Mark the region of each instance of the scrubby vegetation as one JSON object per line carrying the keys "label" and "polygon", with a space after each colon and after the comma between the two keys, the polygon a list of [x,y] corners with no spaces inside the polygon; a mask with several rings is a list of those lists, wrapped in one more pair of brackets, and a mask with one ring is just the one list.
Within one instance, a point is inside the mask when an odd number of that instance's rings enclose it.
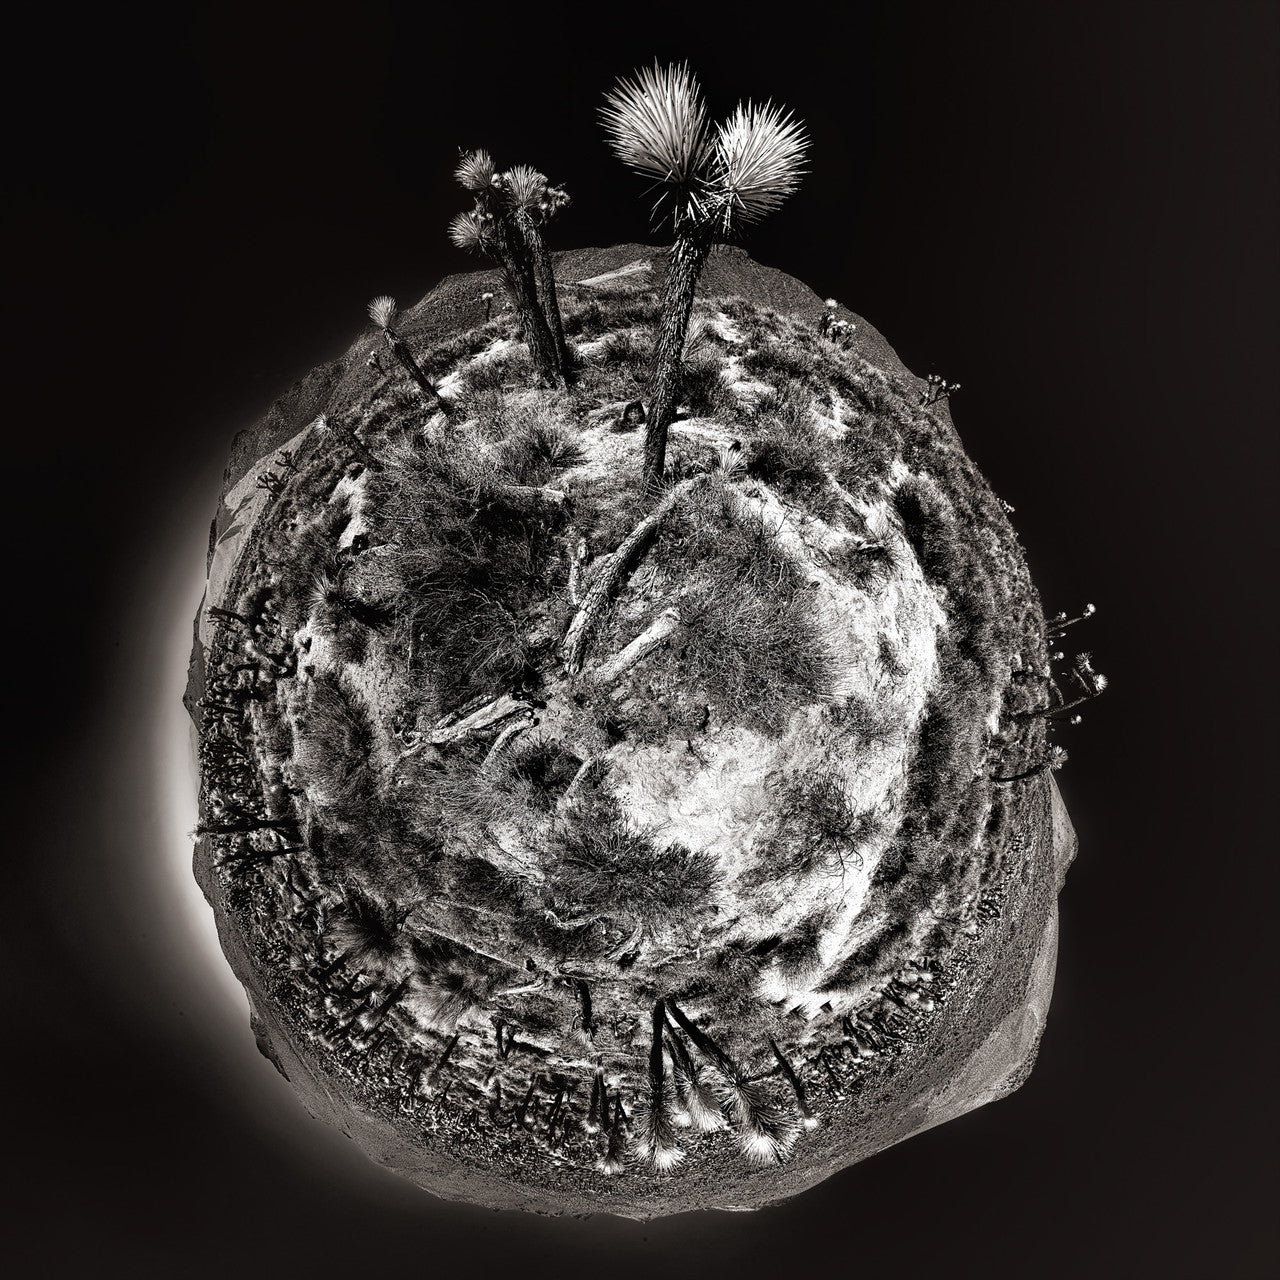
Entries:
{"label": "scrubby vegetation", "polygon": [[[496,257],[515,307],[415,352],[387,298],[369,312],[395,361],[354,361],[332,404],[256,481],[251,529],[210,623],[202,747],[205,833],[216,841],[231,909],[255,923],[267,963],[283,964],[301,1032],[353,1075],[384,1045],[392,1111],[498,1145],[524,1143],[588,1169],[676,1171],[692,1148],[727,1130],[750,1162],[784,1160],[815,1113],[924,1026],[947,966],[999,906],[1022,784],[1057,762],[1048,727],[1103,685],[1085,654],[1061,677],[1007,514],[970,463],[929,389],[863,359],[831,302],[815,323],[737,298],[693,298],[699,270],[731,207],[750,222],[794,188],[804,138],[776,108],[742,109],[712,137],[688,73],[674,69],[619,86],[607,122],[617,152],[640,171],[674,175],[677,243],[661,293],[642,280],[556,285],[540,232],[564,198],[532,169],[499,172],[484,152],[463,157],[458,174],[476,204],[455,223],[455,239]],[[675,133],[650,118],[655,102],[679,111]],[[692,146],[673,169],[669,149]]]}

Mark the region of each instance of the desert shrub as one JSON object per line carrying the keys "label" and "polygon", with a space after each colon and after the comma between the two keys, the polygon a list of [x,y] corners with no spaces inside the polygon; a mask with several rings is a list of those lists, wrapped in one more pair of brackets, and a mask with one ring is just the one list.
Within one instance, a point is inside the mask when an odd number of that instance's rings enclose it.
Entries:
{"label": "desert shrub", "polygon": [[596,791],[556,833],[549,847],[545,893],[550,908],[560,917],[630,917],[650,930],[676,925],[703,907],[716,882],[715,860],[709,855],[693,853],[679,844],[661,849],[647,836],[628,829],[616,801]]}
{"label": "desert shrub", "polygon": [[376,783],[371,764],[376,742],[375,731],[365,707],[333,673],[320,672],[308,682],[304,706],[294,721],[294,765],[313,803],[330,812],[339,823],[356,817],[362,807],[374,802]]}
{"label": "desert shrub", "polygon": [[821,519],[830,520],[843,509],[843,501],[830,482],[826,465],[827,448],[813,422],[808,393],[801,387],[792,385],[763,397],[755,409],[748,473],[770,485],[784,497]]}
{"label": "desert shrub", "polygon": [[571,428],[566,427],[563,400],[561,395],[541,395],[534,399],[525,398],[505,404],[501,412],[489,425],[491,431],[499,438],[492,456],[503,477],[513,483],[524,485],[541,485],[547,483],[555,474],[580,460],[582,455]]}
{"label": "desert shrub", "polygon": [[461,391],[458,399],[465,406],[471,405],[471,398],[487,391],[499,391],[507,384],[526,385],[532,380],[532,364],[526,348],[522,345],[512,344],[502,351],[482,355],[469,363],[460,372]]}
{"label": "desert shrub", "polygon": [[789,336],[773,340],[766,338],[743,355],[741,362],[743,369],[753,377],[780,386],[795,382],[807,385],[812,382],[817,371],[817,363],[813,354]]}
{"label": "desert shrub", "polygon": [[897,451],[891,431],[875,420],[861,415],[856,422],[850,423],[844,435],[832,446],[831,457],[832,472],[838,483],[852,494],[865,497],[873,485],[884,482],[889,474]]}
{"label": "desert shrub", "polygon": [[559,742],[551,739],[539,737],[521,737],[511,753],[511,769],[529,783],[528,802],[532,808],[543,812],[552,810],[577,773],[582,761]]}
{"label": "desert shrub", "polygon": [[910,926],[902,920],[887,919],[876,928],[872,935],[845,957],[822,986],[823,991],[834,992],[853,987],[865,980],[901,967],[909,957],[912,940]]}
{"label": "desert shrub", "polygon": [[404,967],[409,957],[410,938],[403,932],[403,916],[360,892],[351,890],[338,906],[329,913],[326,923],[326,945],[331,954],[356,972],[382,976]]}
{"label": "desert shrub", "polygon": [[436,376],[454,367],[459,361],[470,358],[488,349],[496,340],[511,337],[512,323],[508,320],[496,318],[485,324],[440,340],[432,344],[425,352],[421,364]]}
{"label": "desert shrub", "polygon": [[414,1020],[447,1034],[452,1032],[466,1015],[484,1004],[494,985],[493,964],[476,953],[444,938],[414,939],[411,947],[409,989],[403,998],[403,1006]]}
{"label": "desert shrub", "polygon": [[832,562],[847,580],[864,592],[871,593],[885,584],[898,568],[893,546],[885,542],[861,543],[851,539],[831,553]]}
{"label": "desert shrub", "polygon": [[910,475],[902,482],[893,498],[906,536],[916,554],[927,581],[946,592],[949,620],[957,657],[975,668],[988,681],[998,670],[1001,650],[1009,643],[1009,623],[997,603],[991,581],[991,568],[974,546],[974,529],[970,523],[962,530],[935,486]]}
{"label": "desert shrub", "polygon": [[722,358],[715,348],[690,354],[686,352],[681,375],[680,401],[687,409],[690,416],[718,418],[727,412],[737,412],[739,402],[724,376]]}
{"label": "desert shrub", "polygon": [[796,706],[820,696],[830,682],[830,664],[800,572],[760,517],[736,510],[732,494],[714,484],[674,516],[659,538],[668,554],[666,568],[673,580],[687,583],[679,602],[682,629],[680,644],[655,658],[673,688],[697,687],[703,691],[710,706],[726,721],[751,724],[766,731],[777,731]]}
{"label": "desert shrub", "polygon": [[566,336],[591,339],[611,329],[633,326],[652,326],[661,312],[661,304],[654,290],[638,290],[634,288],[618,288],[596,287],[588,291],[582,289],[580,300],[565,305],[561,311]]}
{"label": "desert shrub", "polygon": [[779,797],[776,828],[766,847],[764,857],[773,876],[805,874],[817,871],[840,875],[849,865],[861,865],[861,848],[882,824],[874,814],[856,812],[848,803],[844,779],[837,770],[825,769],[814,774],[791,779]]}
{"label": "desert shrub", "polygon": [[556,535],[563,515],[549,508],[533,509],[503,495],[494,461],[460,444],[429,444],[421,448],[404,447],[387,451],[383,470],[371,483],[370,503],[394,545],[387,561],[391,600],[396,616],[395,645],[412,653],[415,665],[432,673],[445,703],[461,700],[470,693],[536,678],[538,652],[523,618],[559,582],[560,564]]}
{"label": "desert shrub", "polygon": [[611,331],[602,339],[596,358],[604,363],[612,365],[623,365],[645,368],[652,362],[654,347],[654,337],[651,332],[631,327]]}
{"label": "desert shrub", "polygon": [[900,518],[905,536],[912,547],[928,581],[945,587],[953,580],[957,547],[962,541],[947,508],[945,501],[933,485],[914,476],[907,476],[894,493],[894,506]]}

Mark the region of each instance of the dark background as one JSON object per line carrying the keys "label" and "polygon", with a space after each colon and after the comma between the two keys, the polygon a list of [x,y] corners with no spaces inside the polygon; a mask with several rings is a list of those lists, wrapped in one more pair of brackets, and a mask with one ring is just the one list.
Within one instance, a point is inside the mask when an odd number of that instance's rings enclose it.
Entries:
{"label": "dark background", "polygon": [[[788,5],[760,18],[739,7],[363,4],[343,8],[223,3],[16,12],[7,19],[3,240],[9,286],[5,575],[7,836],[2,960],[6,1251],[22,1275],[246,1276],[363,1273],[744,1275],[891,1268],[903,1275],[1190,1276],[1274,1273],[1274,833],[1261,808],[1274,789],[1277,122],[1280,10],[1268,3]],[[840,1174],[791,1204],[757,1214],[586,1224],[489,1213],[428,1199],[307,1118],[262,1059],[185,894],[187,848],[173,814],[173,714],[208,526],[230,437],[313,365],[345,349],[378,291],[413,303],[444,273],[470,268],[442,234],[462,198],[449,177],[457,146],[487,145],[502,163],[533,162],[575,195],[554,242],[566,248],[648,238],[642,189],[605,150],[594,112],[614,78],[655,57],[690,59],[717,114],[745,95],[781,98],[810,124],[813,171],[802,192],[746,241],[749,252],[847,304],[882,330],[910,368],[962,382],[952,412],[974,458],[1010,502],[1048,611],[1097,603],[1086,642],[1114,685],[1070,739],[1073,761],[1059,777],[1083,846],[1064,892],[1059,983],[1038,1066],[1021,1092]]]}

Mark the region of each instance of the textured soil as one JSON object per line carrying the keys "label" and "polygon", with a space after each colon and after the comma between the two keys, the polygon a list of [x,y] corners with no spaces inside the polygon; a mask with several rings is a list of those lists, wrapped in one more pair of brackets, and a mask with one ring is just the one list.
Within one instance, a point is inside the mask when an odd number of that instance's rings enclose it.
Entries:
{"label": "textured soil", "polygon": [[[998,853],[999,885],[988,885],[976,919],[958,940],[933,991],[938,1006],[926,1018],[911,1010],[878,1054],[835,1061],[820,1081],[809,1083],[818,1123],[783,1164],[761,1167],[727,1157],[728,1133],[705,1133],[691,1145],[676,1177],[656,1177],[632,1165],[613,1178],[555,1155],[532,1161],[517,1141],[496,1144],[492,1130],[446,1119],[441,1105],[385,1106],[392,1079],[340,1071],[311,1039],[280,975],[247,930],[245,914],[216,866],[216,841],[206,836],[196,846],[195,873],[214,909],[224,950],[251,1000],[258,1045],[291,1082],[310,1111],[350,1135],[373,1157],[439,1195],[491,1205],[563,1213],[607,1212],[643,1218],[703,1207],[750,1209],[795,1194],[856,1160],[1007,1093],[1021,1083],[1030,1069],[1050,999],[1056,946],[1056,895],[1074,851],[1074,836],[1050,775],[1044,774],[1006,790]],[[253,480],[279,449],[300,446],[319,413],[335,420],[368,397],[376,375],[366,366],[377,340],[368,334],[339,359],[317,369],[277,402],[259,424],[237,436],[210,538],[208,605],[235,603],[235,572],[255,543],[267,498]],[[703,296],[737,297],[816,324],[824,305],[812,291],[784,274],[761,266],[736,249],[723,249],[712,257],[699,288]],[[400,320],[398,330],[418,350],[484,323],[482,292],[500,290],[492,272],[449,277]],[[575,281],[662,279],[663,254],[643,245],[557,254],[557,273],[569,298]],[[854,326],[849,351],[879,369],[915,384],[886,342],[867,322],[841,309]],[[198,723],[214,626],[204,608],[198,618],[187,701]]]}

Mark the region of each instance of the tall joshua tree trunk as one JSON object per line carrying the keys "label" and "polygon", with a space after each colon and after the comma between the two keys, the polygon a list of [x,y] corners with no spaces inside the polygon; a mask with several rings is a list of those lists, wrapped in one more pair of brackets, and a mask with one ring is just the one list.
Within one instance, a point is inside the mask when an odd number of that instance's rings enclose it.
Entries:
{"label": "tall joshua tree trunk", "polygon": [[663,479],[668,429],[674,419],[679,391],[683,351],[698,279],[708,257],[713,241],[713,226],[690,218],[677,234],[672,247],[665,283],[660,324],[651,374],[651,400],[646,427],[643,464],[643,474],[646,485],[655,485]]}
{"label": "tall joshua tree trunk", "polygon": [[386,327],[383,331],[384,338],[393,355],[414,380],[422,392],[429,406],[435,410],[444,410],[446,406],[403,340],[394,330]]}
{"label": "tall joshua tree trunk", "polygon": [[435,387],[414,358],[407,345],[393,327],[398,311],[394,299],[386,294],[372,299],[367,308],[369,317],[382,333],[384,339],[395,358],[409,374],[421,390],[428,405],[432,410],[447,412],[447,408]]}
{"label": "tall joshua tree trunk", "polygon": [[529,349],[538,378],[552,387],[560,381],[555,343],[546,319],[539,305],[529,251],[519,230],[501,213],[493,218],[494,241]]}
{"label": "tall joshua tree trunk", "polygon": [[558,300],[553,263],[537,222],[527,210],[519,208],[514,211],[515,221],[531,256],[541,298],[542,306],[551,336],[560,373],[567,386],[573,378]]}

